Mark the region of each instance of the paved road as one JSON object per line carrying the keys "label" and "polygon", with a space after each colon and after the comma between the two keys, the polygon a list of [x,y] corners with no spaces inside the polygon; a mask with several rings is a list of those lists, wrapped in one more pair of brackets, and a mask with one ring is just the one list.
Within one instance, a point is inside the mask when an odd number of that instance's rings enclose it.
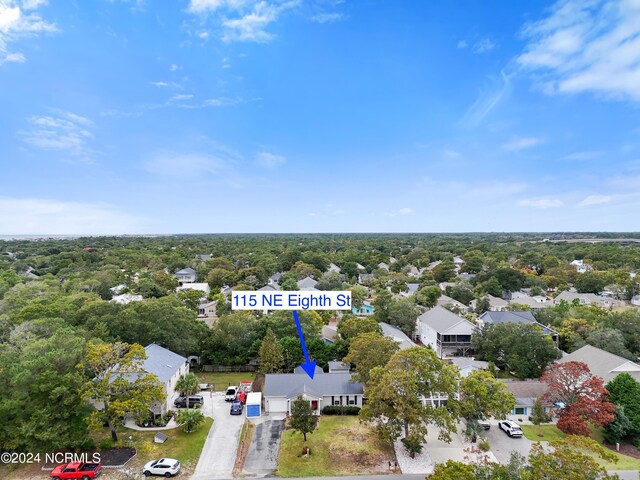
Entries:
{"label": "paved road", "polygon": [[233,416],[229,414],[230,404],[224,401],[224,393],[218,392],[211,396],[207,393],[203,394],[205,400],[201,411],[204,415],[213,417],[214,421],[206,440],[199,460],[194,473],[190,479],[194,480],[225,479],[231,478],[235,462],[238,443],[244,419],[244,415]]}
{"label": "paved road", "polygon": [[277,465],[277,461],[281,438],[282,433],[284,429],[284,420],[274,419],[265,419],[257,423],[254,433],[244,465],[244,473],[249,476],[265,477],[274,475]]}

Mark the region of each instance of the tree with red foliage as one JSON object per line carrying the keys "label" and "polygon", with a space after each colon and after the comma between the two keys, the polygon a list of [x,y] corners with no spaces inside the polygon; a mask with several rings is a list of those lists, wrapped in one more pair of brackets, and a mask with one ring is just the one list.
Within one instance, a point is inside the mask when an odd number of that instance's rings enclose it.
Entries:
{"label": "tree with red foliage", "polygon": [[567,434],[590,436],[589,424],[604,427],[615,419],[615,405],[607,400],[607,392],[602,378],[593,375],[586,364],[581,362],[570,361],[549,366],[541,377],[542,381],[548,385],[548,390],[544,398],[556,403],[561,403],[565,405],[560,410],[557,425],[558,429]]}

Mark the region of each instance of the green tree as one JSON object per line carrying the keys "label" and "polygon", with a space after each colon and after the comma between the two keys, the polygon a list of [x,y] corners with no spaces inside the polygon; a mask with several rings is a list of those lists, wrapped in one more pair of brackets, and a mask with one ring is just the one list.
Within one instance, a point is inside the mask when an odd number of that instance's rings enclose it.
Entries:
{"label": "green tree", "polygon": [[415,330],[417,318],[419,316],[420,312],[419,308],[409,299],[401,299],[396,301],[391,302],[388,308],[388,323],[398,328],[410,337],[412,336]]}
{"label": "green tree", "polygon": [[615,404],[624,409],[624,413],[629,419],[633,426],[633,433],[640,436],[640,382],[636,381],[629,373],[624,372],[619,374],[613,379],[607,383],[606,388],[608,392],[608,399]]}
{"label": "green tree", "polygon": [[292,429],[296,430],[302,434],[305,442],[307,441],[307,433],[311,433],[315,428],[317,419],[313,414],[313,410],[310,402],[301,395],[292,401],[291,408],[290,425]]}
{"label": "green tree", "polygon": [[562,439],[549,442],[550,450],[545,449],[540,443],[534,443],[529,458],[529,468],[524,478],[528,480],[605,480],[618,478],[617,476],[609,475],[604,467],[598,463],[597,457],[609,462],[617,462],[617,458],[614,453],[600,445],[595,441],[587,437],[571,435]]}
{"label": "green tree", "polygon": [[197,376],[193,373],[188,373],[188,374],[180,376],[176,383],[175,389],[183,396],[187,396],[196,394],[199,390],[199,384]]}
{"label": "green tree", "polygon": [[296,367],[302,364],[304,360],[303,354],[299,338],[295,337],[284,337],[279,340],[282,349],[284,361],[283,370],[286,372],[291,372]]}
{"label": "green tree", "polygon": [[531,378],[538,378],[550,363],[559,358],[561,354],[552,339],[536,326],[529,324],[502,323],[498,324],[486,324],[481,329],[477,329],[472,338],[472,346],[477,353],[478,358],[494,362],[497,367],[512,372],[520,379]]}
{"label": "green tree", "polygon": [[537,397],[534,403],[531,418],[531,422],[538,427],[538,433],[540,436],[541,429],[540,424],[551,422],[551,417],[544,409],[541,398]]}
{"label": "green tree", "polygon": [[260,365],[260,373],[266,374],[269,373],[279,373],[282,371],[282,367],[284,363],[284,357],[281,345],[277,342],[279,341],[271,329],[268,329],[266,334],[261,343],[259,351]]}
{"label": "green tree", "polygon": [[[455,432],[458,415],[457,401],[453,400],[458,391],[458,374],[456,368],[440,360],[433,350],[422,347],[413,347],[395,353],[385,367],[376,367],[370,373],[370,380],[367,387],[368,402],[364,405],[360,412],[361,419],[374,425],[380,438],[384,440],[397,440],[401,435],[413,441],[417,439],[424,443],[428,425],[433,424],[439,428],[439,439],[449,442],[451,432]],[[423,403],[422,398],[428,398],[437,393],[448,396],[449,400],[446,406],[433,407],[428,403]]]}
{"label": "green tree", "polygon": [[369,317],[359,318],[361,317],[348,316],[350,317],[343,318],[338,325],[338,332],[342,338],[349,343],[350,342],[357,337],[365,333],[373,333],[382,334],[381,328],[374,318]]}
{"label": "green tree", "polygon": [[484,296],[484,297],[478,299],[474,310],[475,312],[478,316],[490,310],[490,302],[488,297]]}
{"label": "green tree", "polygon": [[442,291],[439,287],[431,285],[433,286],[426,286],[419,289],[416,293],[414,297],[414,301],[419,305],[429,308],[436,306],[438,300],[442,294]]}
{"label": "green tree", "polygon": [[433,475],[427,476],[428,480],[476,480],[475,470],[474,466],[451,460],[449,460],[445,463],[440,463],[436,465],[432,474]]}
{"label": "green tree", "polygon": [[198,429],[199,426],[204,422],[205,418],[203,414],[199,410],[195,409],[186,409],[180,411],[177,418],[177,423],[183,426],[185,432],[192,432]]}
{"label": "green tree", "polygon": [[505,418],[508,413],[515,407],[516,401],[514,396],[507,389],[505,383],[494,378],[491,373],[483,370],[476,370],[460,380],[460,406],[461,414],[468,419],[486,418],[492,416],[498,419]]}
{"label": "green tree", "polygon": [[340,275],[336,272],[327,272],[320,278],[316,286],[317,290],[323,290],[327,291],[332,290],[340,290],[342,287],[342,281]]}
{"label": "green tree", "polygon": [[355,373],[352,375],[354,380],[367,384],[369,381],[369,373],[376,367],[384,367],[394,354],[399,350],[399,346],[397,342],[391,338],[385,337],[375,332],[371,332],[361,334],[351,341],[348,354],[342,361],[355,364]]}
{"label": "green tree", "polygon": [[626,437],[634,432],[634,425],[625,413],[623,406],[616,405],[615,418],[611,423],[607,424],[603,431],[603,436],[606,441],[611,444],[615,444],[621,442]]}
{"label": "green tree", "polygon": [[254,315],[247,311],[235,312],[221,317],[213,326],[208,336],[203,341],[203,356],[213,364],[229,366],[236,365],[246,365],[257,353],[258,344],[263,331],[259,322]]}
{"label": "green tree", "polygon": [[83,359],[85,339],[82,333],[64,324],[51,334],[46,333],[41,337],[32,334],[20,341],[15,335],[12,343],[0,343],[0,414],[0,449],[42,452],[65,448],[86,448],[89,440],[85,419],[91,409],[80,397],[79,391],[86,379],[76,367]]}
{"label": "green tree", "polygon": [[391,293],[388,290],[384,289],[379,291],[373,301],[373,305],[375,310],[375,317],[378,322],[388,322],[389,318],[389,309],[393,298]]}
{"label": "green tree", "polygon": [[594,330],[587,336],[586,341],[588,344],[622,357],[632,360],[636,360],[636,356],[629,351],[626,347],[624,338],[622,334],[619,330],[612,328],[600,328],[595,330]]}
{"label": "green tree", "polygon": [[113,441],[117,442],[116,421],[120,418],[132,413],[139,415],[145,415],[154,401],[162,402],[166,398],[163,388],[156,375],[147,373],[141,368],[147,355],[142,345],[121,343],[89,343],[82,366],[91,377],[82,388],[82,398],[87,401],[91,400],[102,404],[102,408],[95,409],[88,418],[89,427],[99,429],[105,423],[109,426]]}

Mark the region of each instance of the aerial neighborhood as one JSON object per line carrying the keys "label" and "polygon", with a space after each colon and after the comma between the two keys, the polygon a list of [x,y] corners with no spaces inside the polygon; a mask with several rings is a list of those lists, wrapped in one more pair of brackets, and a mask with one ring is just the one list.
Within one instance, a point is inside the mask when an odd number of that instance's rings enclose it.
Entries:
{"label": "aerial neighborhood", "polygon": [[[5,416],[0,447],[7,451],[88,451],[101,456],[98,463],[67,462],[69,473],[89,471],[110,478],[118,472],[206,479],[248,475],[273,476],[421,473],[437,479],[464,465],[475,472],[502,468],[520,455],[522,466],[539,461],[554,462],[554,452],[569,451],[598,472],[636,470],[640,430],[640,312],[633,302],[640,290],[634,269],[640,266],[640,251],[615,242],[588,243],[538,242],[532,234],[527,243],[479,243],[473,235],[440,242],[436,237],[344,237],[213,237],[137,239],[135,249],[120,238],[3,242],[0,269],[2,332],[0,381],[14,385],[0,401]],[[234,311],[229,300],[234,290],[270,292],[348,290],[352,298],[351,310],[298,311],[305,350],[290,311]],[[38,471],[42,477],[66,478],[54,463],[3,467],[3,478],[26,478]],[[38,412],[48,412],[54,437],[35,433]],[[335,436],[343,438],[335,461],[325,462]],[[36,386],[18,372],[35,368],[42,381]],[[11,407],[29,396],[20,411]],[[137,255],[141,247],[158,254]],[[364,442],[369,448],[355,457]],[[306,354],[315,366],[309,372]],[[56,407],[64,399],[64,412]]]}

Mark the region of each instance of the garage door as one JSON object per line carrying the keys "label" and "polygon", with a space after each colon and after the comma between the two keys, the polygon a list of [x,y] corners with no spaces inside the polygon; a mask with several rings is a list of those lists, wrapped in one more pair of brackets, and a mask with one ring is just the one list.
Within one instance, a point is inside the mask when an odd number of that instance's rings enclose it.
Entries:
{"label": "garage door", "polygon": [[287,413],[287,398],[271,398],[267,399],[267,403],[266,408],[269,413]]}

